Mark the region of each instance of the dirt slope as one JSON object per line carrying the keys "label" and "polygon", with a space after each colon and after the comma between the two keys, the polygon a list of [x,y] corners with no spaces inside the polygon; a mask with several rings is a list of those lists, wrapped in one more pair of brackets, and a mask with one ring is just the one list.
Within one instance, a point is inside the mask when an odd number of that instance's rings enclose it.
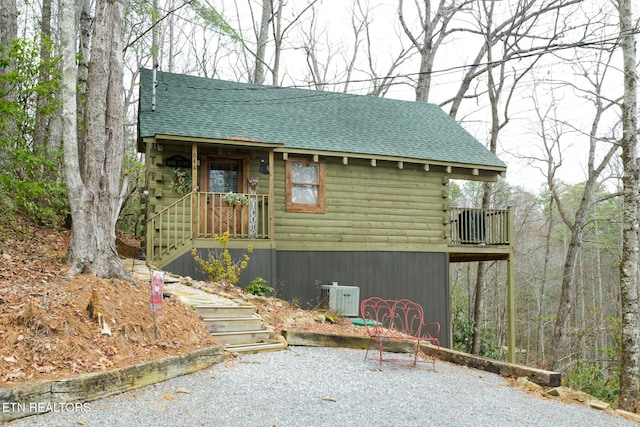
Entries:
{"label": "dirt slope", "polygon": [[[216,344],[204,328],[193,310],[174,300],[165,298],[162,311],[153,316],[149,309],[150,283],[139,283],[137,287],[125,281],[100,279],[89,275],[80,275],[72,278],[66,277],[66,267],[62,261],[67,248],[68,234],[24,223],[0,225],[0,381],[5,386],[38,379],[67,377],[80,373],[93,372],[173,355]],[[102,334],[103,328],[88,316],[87,307],[94,289],[97,291],[99,307],[112,335]],[[122,244],[123,249],[131,251],[131,247]]]}

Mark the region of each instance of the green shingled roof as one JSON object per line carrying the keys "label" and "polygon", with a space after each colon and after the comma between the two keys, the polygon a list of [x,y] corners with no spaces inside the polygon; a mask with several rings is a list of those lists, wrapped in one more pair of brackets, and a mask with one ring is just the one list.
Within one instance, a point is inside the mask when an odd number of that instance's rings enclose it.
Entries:
{"label": "green shingled roof", "polygon": [[140,69],[139,138],[160,135],[255,141],[265,143],[282,144],[285,148],[389,157],[463,164],[505,169],[506,165],[494,155],[436,105],[374,97],[304,89],[254,85],[162,72],[157,72],[155,111],[152,111],[152,70]]}

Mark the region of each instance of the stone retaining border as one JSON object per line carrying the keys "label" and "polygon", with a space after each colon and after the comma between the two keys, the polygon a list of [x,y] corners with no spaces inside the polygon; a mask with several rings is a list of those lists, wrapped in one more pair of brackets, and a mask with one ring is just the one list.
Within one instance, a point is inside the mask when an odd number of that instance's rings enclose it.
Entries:
{"label": "stone retaining border", "polygon": [[[440,348],[438,359],[498,374],[503,376],[516,378],[521,377],[527,377],[530,381],[540,385],[552,387],[560,386],[562,377],[560,373],[499,361],[472,355],[444,348]],[[349,336],[325,334],[303,331],[282,331],[289,345],[336,347],[342,347],[360,349],[366,349],[369,343],[369,337]],[[383,350],[391,352],[412,352],[416,342],[408,341],[394,340],[383,343]],[[426,343],[421,345],[421,350],[427,354],[433,356],[438,348]],[[372,349],[377,349],[377,341],[372,343]]]}
{"label": "stone retaining border", "polygon": [[12,388],[0,388],[0,422],[2,423],[24,417],[52,411],[62,411],[83,410],[85,403],[100,399],[105,397],[157,383],[176,377],[196,372],[223,361],[223,347],[219,345],[204,348],[189,353],[101,372],[83,374],[79,376],[57,380],[41,380],[18,385]]}

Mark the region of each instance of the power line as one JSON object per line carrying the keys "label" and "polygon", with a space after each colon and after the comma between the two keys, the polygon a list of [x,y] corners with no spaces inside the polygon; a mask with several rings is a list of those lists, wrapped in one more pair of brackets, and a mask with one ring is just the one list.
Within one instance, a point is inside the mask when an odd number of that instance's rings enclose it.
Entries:
{"label": "power line", "polygon": [[[537,50],[491,61],[454,66],[441,69],[422,72],[407,73],[390,76],[374,77],[362,79],[353,79],[333,82],[319,83],[315,82],[306,84],[296,84],[285,86],[273,86],[253,85],[246,83],[247,87],[233,88],[219,88],[187,86],[178,85],[181,87],[198,90],[225,91],[268,90],[311,88],[345,85],[343,84],[371,83],[377,81],[390,80],[392,85],[407,84],[398,82],[398,80],[415,78],[425,74],[432,75],[442,75],[449,74],[466,69],[484,67],[490,68],[501,64],[533,57],[538,57],[566,50],[593,46],[604,45],[611,42],[617,43],[623,36],[640,34],[640,29],[636,29],[626,34],[619,34],[615,36],[588,41],[586,40],[549,47],[542,47]],[[342,92],[326,92],[318,90],[319,96],[330,93],[333,94]],[[294,97],[296,98],[308,100],[309,96]],[[161,84],[164,82],[160,81],[157,83]],[[282,97],[279,101],[283,101]]]}
{"label": "power line", "polygon": [[305,85],[293,85],[287,87],[295,87],[299,88],[303,87],[341,85],[347,83],[369,83],[381,80],[417,77],[421,75],[427,75],[446,74],[471,68],[477,68],[483,66],[488,67],[492,67],[513,61],[517,61],[531,57],[542,56],[564,50],[599,45],[603,45],[614,41],[617,42],[624,36],[640,34],[640,29],[636,29],[628,33],[592,41],[583,41],[554,46],[549,48],[540,48],[539,50],[492,61],[455,66],[437,70],[400,74],[393,76],[376,77],[365,79],[356,79],[327,83],[316,83]]}

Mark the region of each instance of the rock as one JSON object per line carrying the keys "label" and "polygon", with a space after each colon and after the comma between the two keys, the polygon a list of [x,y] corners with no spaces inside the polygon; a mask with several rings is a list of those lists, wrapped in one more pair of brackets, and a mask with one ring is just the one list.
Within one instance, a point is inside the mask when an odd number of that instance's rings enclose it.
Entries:
{"label": "rock", "polygon": [[602,410],[606,410],[610,408],[610,406],[608,403],[595,399],[589,401],[589,406],[595,409]]}
{"label": "rock", "polygon": [[582,402],[587,402],[593,399],[591,396],[584,392],[580,391],[571,391],[565,394],[566,399]]}
{"label": "rock", "polygon": [[327,319],[327,318],[324,314],[318,313],[320,314],[314,314],[313,316],[314,320],[315,320],[321,323],[325,323]]}
{"label": "rock", "polygon": [[542,389],[543,388],[539,385],[530,381],[529,381],[527,377],[519,377],[517,380],[517,384],[526,388],[527,390],[532,391],[538,391]]}
{"label": "rock", "polygon": [[565,387],[556,387],[550,390],[545,394],[551,397],[559,397],[563,396],[567,393],[570,392],[570,389]]}
{"label": "rock", "polygon": [[293,319],[294,323],[299,325],[303,325],[313,323],[316,321],[312,319],[307,317],[298,317]]}

